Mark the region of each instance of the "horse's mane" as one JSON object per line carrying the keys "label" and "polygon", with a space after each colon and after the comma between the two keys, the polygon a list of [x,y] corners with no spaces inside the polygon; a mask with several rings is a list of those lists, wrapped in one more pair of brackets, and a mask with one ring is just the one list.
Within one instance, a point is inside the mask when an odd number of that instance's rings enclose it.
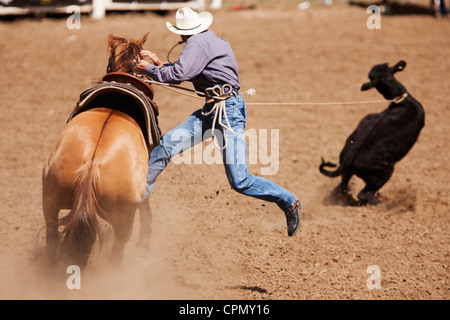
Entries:
{"label": "horse's mane", "polygon": [[115,49],[118,45],[126,43],[127,47],[123,51],[119,52],[120,56],[115,64],[115,67],[119,66],[126,67],[128,73],[132,73],[136,72],[136,67],[135,58],[139,55],[139,51],[142,49],[137,41],[130,40],[120,37],[114,37],[113,40],[115,43],[115,45],[110,45],[109,47],[110,63],[115,61],[116,55]]}

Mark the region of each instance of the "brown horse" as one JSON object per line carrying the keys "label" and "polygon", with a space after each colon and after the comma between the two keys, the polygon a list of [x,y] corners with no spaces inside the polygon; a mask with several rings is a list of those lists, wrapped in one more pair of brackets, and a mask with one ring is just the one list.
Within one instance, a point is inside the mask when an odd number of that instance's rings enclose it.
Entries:
{"label": "brown horse", "polygon": [[[99,231],[99,216],[111,224],[115,233],[111,257],[118,263],[122,260],[124,247],[130,238],[136,210],[139,209],[141,222],[139,241],[139,245],[148,246],[150,235],[151,210],[148,201],[141,202],[145,191],[149,154],[142,131],[135,120],[122,112],[105,107],[92,109],[79,114],[68,122],[56,142],[43,169],[43,210],[46,226],[47,252],[54,262],[61,259],[64,263],[75,264],[82,268],[86,266]],[[134,72],[139,53],[147,37],[148,33],[136,42],[109,35],[108,42],[110,53],[108,72],[116,71],[129,73]],[[59,215],[60,209],[70,209],[69,213],[61,219]]]}

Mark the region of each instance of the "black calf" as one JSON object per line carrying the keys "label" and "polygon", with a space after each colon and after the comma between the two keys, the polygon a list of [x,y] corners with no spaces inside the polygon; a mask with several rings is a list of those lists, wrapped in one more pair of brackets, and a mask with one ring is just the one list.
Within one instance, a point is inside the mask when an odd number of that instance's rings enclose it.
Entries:
{"label": "black calf", "polygon": [[[380,113],[367,115],[361,120],[356,129],[348,138],[344,147],[340,154],[340,165],[335,171],[328,171],[325,167],[337,167],[332,163],[323,160],[319,168],[321,173],[329,177],[342,176],[342,181],[335,190],[335,195],[344,200],[347,205],[379,204],[379,200],[375,197],[375,193],[388,181],[393,172],[395,163],[404,157],[415,143],[424,124],[425,115],[422,105],[407,92],[404,86],[393,77],[394,73],[403,70],[406,65],[406,61],[400,61],[394,67],[389,67],[387,63],[373,66],[369,74],[370,82],[362,84],[361,91],[375,87],[387,100],[391,100],[389,107]],[[364,180],[366,185],[358,194],[359,201],[355,201],[348,192],[348,183],[353,174]]]}

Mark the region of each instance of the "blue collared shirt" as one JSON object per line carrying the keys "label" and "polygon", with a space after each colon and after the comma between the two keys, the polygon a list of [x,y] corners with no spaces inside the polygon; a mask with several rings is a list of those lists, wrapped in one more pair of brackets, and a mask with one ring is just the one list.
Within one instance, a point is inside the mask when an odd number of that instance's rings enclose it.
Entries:
{"label": "blue collared shirt", "polygon": [[234,89],[239,90],[240,86],[237,62],[233,50],[227,41],[215,35],[213,31],[208,30],[199,34],[194,35],[188,38],[177,62],[172,64],[167,62],[160,66],[155,66],[149,63],[145,69],[146,74],[155,80],[161,82],[178,84],[184,81],[191,81],[196,91],[205,92],[206,88],[212,87],[216,85],[230,84]]}

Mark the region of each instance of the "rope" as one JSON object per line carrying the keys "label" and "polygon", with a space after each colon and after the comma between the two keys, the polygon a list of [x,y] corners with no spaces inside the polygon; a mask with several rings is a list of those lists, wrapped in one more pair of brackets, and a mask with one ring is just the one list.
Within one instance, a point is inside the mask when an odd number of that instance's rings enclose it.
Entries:
{"label": "rope", "polygon": [[[211,88],[206,89],[205,93],[172,84],[159,82],[151,79],[147,75],[136,74],[136,76],[145,77],[144,82],[159,85],[165,88],[187,96],[199,99],[203,99],[200,95],[207,99],[207,103],[202,107],[202,116],[208,116],[215,112],[212,125],[212,138],[216,148],[223,151],[227,146],[227,138],[225,130],[227,130],[236,135],[235,131],[231,127],[226,112],[225,100],[230,97],[231,97],[233,88],[228,84],[221,86],[217,85]],[[327,106],[330,105],[349,105],[358,104],[381,103],[392,102],[396,104],[401,103],[408,95],[407,91],[403,95],[393,99],[356,101],[338,102],[276,102],[262,103],[258,102],[250,103],[246,103],[246,105],[294,105],[301,106],[310,105],[308,106],[317,105]],[[221,149],[216,141],[217,139],[214,134],[216,121],[222,129],[224,140],[224,145]],[[204,109],[207,104],[214,101],[214,105],[209,112],[204,112]],[[243,92],[250,96],[254,96],[256,92],[253,88]],[[226,126],[222,121],[222,117],[226,120]],[[372,131],[383,118],[378,121]],[[187,93],[189,92],[195,93],[196,94]]]}
{"label": "rope", "polygon": [[391,100],[366,100],[364,101],[342,102],[282,102],[276,103],[278,102],[268,103],[254,102],[246,103],[246,105],[297,105],[301,106],[306,105],[304,106],[313,105],[346,105],[359,104],[378,103],[382,103],[380,102],[386,103],[386,101],[393,101]]}
{"label": "rope", "polygon": [[[204,105],[202,109],[202,116],[208,116],[215,112],[212,124],[212,138],[216,148],[220,150],[224,150],[227,146],[227,137],[225,131],[226,129],[236,136],[236,132],[232,129],[227,116],[226,111],[226,107],[225,100],[232,95],[232,85],[226,84],[222,86],[217,85],[211,88],[206,89],[205,96],[207,99],[210,98],[207,103],[214,101],[214,105],[209,112],[205,112],[204,109],[207,104]],[[217,123],[221,126],[223,134],[224,140],[224,144],[221,149],[216,141],[217,139],[214,134],[215,126],[217,119],[219,119]],[[226,122],[226,126],[222,121],[222,115]]]}
{"label": "rope", "polygon": [[[295,106],[312,106],[345,105],[365,104],[376,103],[383,103],[390,102],[399,103],[407,97],[404,94],[403,96],[397,97],[393,99],[387,100],[386,99],[354,101],[332,102],[246,102],[246,105],[255,105],[276,106],[280,105]],[[194,90],[171,84],[159,82],[148,78],[142,81],[161,86],[172,91],[194,98],[199,99],[204,99],[201,97],[205,97],[205,93]],[[243,92],[250,96],[255,96],[255,89],[250,89]],[[195,93],[196,94],[187,93],[189,92]]]}
{"label": "rope", "polygon": [[185,43],[184,41],[180,41],[170,49],[167,55],[167,61],[172,64],[173,64],[170,59],[170,55],[171,53],[177,46],[182,44]]}

